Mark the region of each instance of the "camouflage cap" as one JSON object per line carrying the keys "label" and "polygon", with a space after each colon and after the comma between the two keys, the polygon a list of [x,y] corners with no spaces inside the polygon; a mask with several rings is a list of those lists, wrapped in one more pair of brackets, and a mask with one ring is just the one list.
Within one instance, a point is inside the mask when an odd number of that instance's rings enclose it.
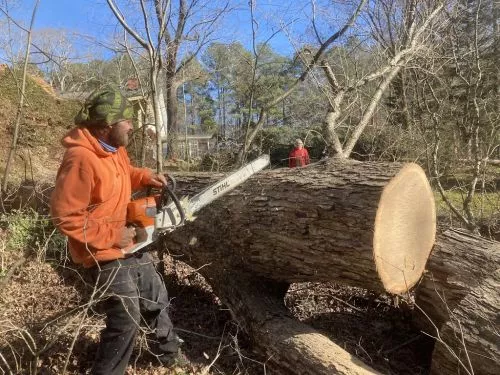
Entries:
{"label": "camouflage cap", "polygon": [[134,114],[132,105],[128,101],[120,92],[119,90],[112,87],[106,87],[95,91],[86,99],[86,100],[83,106],[76,116],[75,121],[75,125],[90,125],[94,124],[112,125],[122,120],[132,119]]}

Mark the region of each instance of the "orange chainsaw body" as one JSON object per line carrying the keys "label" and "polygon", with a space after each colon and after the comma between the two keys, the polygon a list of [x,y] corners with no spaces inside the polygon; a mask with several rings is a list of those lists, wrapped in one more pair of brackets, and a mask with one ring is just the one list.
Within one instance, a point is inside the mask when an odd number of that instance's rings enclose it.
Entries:
{"label": "orange chainsaw body", "polygon": [[157,213],[157,196],[150,196],[131,201],[127,206],[127,224],[135,226],[141,228],[145,228],[150,226],[154,226],[155,222],[155,216]]}

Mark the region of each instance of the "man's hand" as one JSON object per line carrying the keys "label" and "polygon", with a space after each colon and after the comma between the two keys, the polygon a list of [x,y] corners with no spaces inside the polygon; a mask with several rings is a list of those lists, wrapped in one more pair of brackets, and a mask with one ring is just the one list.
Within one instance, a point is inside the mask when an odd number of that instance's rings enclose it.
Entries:
{"label": "man's hand", "polygon": [[149,185],[156,187],[160,187],[165,186],[167,185],[167,181],[165,176],[162,174],[152,174],[151,179],[149,182]]}
{"label": "man's hand", "polygon": [[121,237],[120,241],[115,245],[121,249],[125,248],[132,243],[133,240],[136,235],[136,229],[133,227],[123,227],[121,233]]}

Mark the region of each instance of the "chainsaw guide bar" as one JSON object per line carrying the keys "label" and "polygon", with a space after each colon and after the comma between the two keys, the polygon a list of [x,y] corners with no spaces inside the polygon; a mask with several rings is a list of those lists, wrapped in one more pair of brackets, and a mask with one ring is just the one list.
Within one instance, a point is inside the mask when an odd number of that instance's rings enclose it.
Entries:
{"label": "chainsaw guide bar", "polygon": [[[184,212],[180,212],[178,207],[174,201],[159,209],[154,216],[154,225],[149,225],[136,230],[141,232],[141,242],[137,242],[122,251],[126,254],[131,254],[156,241],[160,235],[171,232],[180,226],[182,226],[184,221],[182,217],[184,216],[186,221],[193,221],[195,218],[194,214],[215,200],[224,195],[243,183],[254,174],[260,171],[270,164],[270,160],[269,155],[263,155],[234,172],[223,179],[211,185],[201,192],[191,198],[185,197],[179,201],[181,208]],[[145,206],[144,211],[150,208]]]}

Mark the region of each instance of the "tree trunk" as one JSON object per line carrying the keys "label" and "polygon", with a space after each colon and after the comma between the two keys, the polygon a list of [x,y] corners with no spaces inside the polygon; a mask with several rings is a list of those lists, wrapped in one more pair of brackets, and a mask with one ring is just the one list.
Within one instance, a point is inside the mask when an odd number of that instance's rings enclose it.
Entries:
{"label": "tree trunk", "polygon": [[[402,293],[412,286],[420,277],[434,240],[435,226],[435,211],[432,193],[424,172],[416,164],[363,163],[348,161],[332,160],[302,168],[261,171],[244,184],[196,214],[197,218],[164,237],[164,244],[170,253],[184,255],[184,259],[204,276],[244,330],[252,339],[256,348],[265,353],[272,367],[280,373],[311,374],[366,374],[374,371],[312,328],[293,319],[284,305],[283,299],[289,283],[307,281],[338,281],[375,290]],[[217,174],[176,174],[178,195],[193,195],[221,177]]]}
{"label": "tree trunk", "polygon": [[500,243],[488,240],[460,231],[449,230],[438,237],[427,267],[426,274],[417,290],[416,301],[419,313],[416,319],[423,331],[437,338],[433,356],[431,373],[443,375],[463,373],[492,375],[500,373],[499,328],[500,323],[498,311],[500,304]]}
{"label": "tree trunk", "polygon": [[343,150],[336,129],[337,125],[337,121],[341,113],[333,109],[329,109],[326,116],[323,127],[323,134],[326,141],[327,147],[327,154],[330,156],[338,155],[339,157],[343,157]]}
{"label": "tree trunk", "polygon": [[[197,218],[164,237],[164,244],[170,253],[179,255],[204,276],[244,330],[252,339],[256,348],[265,353],[273,367],[280,373],[311,374],[366,374],[374,371],[312,328],[293,319],[284,305],[283,299],[289,283],[307,281],[338,281],[375,290],[402,293],[412,286],[420,277],[434,240],[435,216],[433,196],[424,173],[416,164],[363,163],[348,161],[332,160],[302,168],[261,171],[244,184],[196,214]],[[176,174],[178,195],[193,195],[221,177],[207,174],[184,174]]]}
{"label": "tree trunk", "polygon": [[162,126],[159,134],[158,135],[162,140],[163,141],[168,139],[168,133],[169,123],[167,111],[165,103],[165,99],[163,91],[163,85],[160,83],[158,86],[158,96],[159,106],[162,122]]}
{"label": "tree trunk", "polygon": [[[13,160],[16,153],[21,120],[23,116],[26,84],[27,76],[27,70],[30,50],[32,37],[32,31],[39,3],[39,0],[36,0],[33,8],[30,25],[27,35],[26,48],[23,65],[19,102],[14,127],[14,132],[12,137],[11,146],[7,156],[7,159],[4,170],[1,188],[1,193],[6,192],[8,183],[8,180]],[[14,73],[14,78],[15,77],[15,70]]]}
{"label": "tree trunk", "polygon": [[[217,262],[213,267],[241,270],[282,282],[335,281],[372,290],[403,294],[419,280],[434,242],[435,228],[435,210],[432,192],[423,170],[415,164],[387,163],[362,163],[349,161],[331,160],[303,168],[273,170],[259,173],[248,182],[202,210],[197,219],[167,236],[167,244],[171,252],[188,254],[202,264]],[[183,178],[178,176],[180,187]]]}
{"label": "tree trunk", "polygon": [[406,130],[409,128],[411,122],[409,110],[408,105],[408,100],[406,95],[407,89],[406,76],[407,72],[405,69],[401,69],[398,74],[394,79],[392,84],[394,92],[393,93],[393,105],[395,110],[393,124]]}
{"label": "tree trunk", "polygon": [[220,136],[225,139],[226,137],[226,118],[225,113],[226,109],[225,96],[225,92],[219,80],[217,87],[218,87],[218,92],[219,118],[219,122],[221,126],[219,133]]}
{"label": "tree trunk", "polygon": [[178,157],[178,147],[177,140],[179,136],[179,126],[177,114],[178,114],[178,106],[177,91],[178,85],[175,81],[175,76],[172,76],[172,73],[167,71],[166,78],[166,89],[167,111],[167,116],[169,120],[169,127],[168,150],[168,157]]}
{"label": "tree trunk", "polygon": [[376,371],[309,326],[296,320],[284,305],[283,299],[288,287],[288,283],[278,283],[274,281],[238,273],[224,272],[218,272],[210,277],[210,282],[217,294],[230,309],[234,318],[253,341],[254,346],[266,356],[273,373],[288,374],[328,375],[335,374],[353,375],[358,374],[379,374]]}

